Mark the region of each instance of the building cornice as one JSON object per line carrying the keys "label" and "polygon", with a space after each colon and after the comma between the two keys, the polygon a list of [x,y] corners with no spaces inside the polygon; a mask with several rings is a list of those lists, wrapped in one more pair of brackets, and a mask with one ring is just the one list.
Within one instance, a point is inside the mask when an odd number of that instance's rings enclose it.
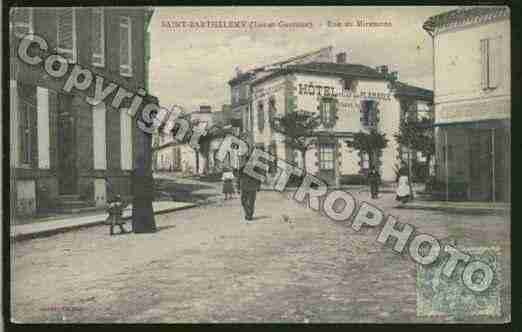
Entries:
{"label": "building cornice", "polygon": [[509,19],[510,15],[509,7],[505,6],[498,7],[476,6],[477,7],[462,8],[436,15],[429,18],[423,25],[423,29],[427,31],[431,35],[435,35],[449,31],[453,31],[458,29],[491,23],[502,20]]}

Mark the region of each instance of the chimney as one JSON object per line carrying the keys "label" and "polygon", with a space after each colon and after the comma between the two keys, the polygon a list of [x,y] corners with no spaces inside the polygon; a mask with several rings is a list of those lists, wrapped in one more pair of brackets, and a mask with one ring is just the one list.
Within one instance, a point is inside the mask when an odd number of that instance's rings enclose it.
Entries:
{"label": "chimney", "polygon": [[345,64],[346,62],[346,52],[341,52],[336,55],[336,63],[341,64]]}

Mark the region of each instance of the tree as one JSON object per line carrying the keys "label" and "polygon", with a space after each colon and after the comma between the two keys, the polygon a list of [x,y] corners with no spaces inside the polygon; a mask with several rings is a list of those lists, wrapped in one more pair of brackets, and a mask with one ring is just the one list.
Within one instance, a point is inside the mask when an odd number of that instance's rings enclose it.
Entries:
{"label": "tree", "polygon": [[370,169],[376,167],[376,163],[380,151],[387,147],[388,141],[384,133],[380,133],[375,129],[371,129],[369,133],[361,132],[355,133],[352,139],[346,141],[347,146],[358,151],[362,154],[368,154],[369,161],[369,165]]}
{"label": "tree", "polygon": [[404,147],[408,148],[408,158],[407,162],[410,179],[412,175],[411,170],[412,158],[411,151],[417,151],[422,153],[426,158],[428,167],[430,165],[431,159],[435,152],[435,144],[433,134],[432,125],[433,121],[431,119],[423,118],[421,120],[413,119],[401,122],[399,133],[394,135],[398,144]]}
{"label": "tree", "polygon": [[305,153],[312,145],[316,143],[316,137],[314,137],[314,130],[320,126],[320,116],[314,113],[301,110],[299,111],[291,110],[284,115],[274,116],[272,123],[273,130],[283,135],[287,144],[293,149],[300,151],[303,159],[303,167],[306,171],[306,162]]}
{"label": "tree", "polygon": [[[203,168],[203,172],[206,173],[208,172],[208,160],[210,157],[210,150],[211,144],[213,140],[225,137],[227,133],[232,133],[231,131],[227,131],[223,126],[219,125],[212,125],[207,131],[205,135],[201,136],[198,142],[199,146],[199,152],[206,160]],[[198,151],[195,152],[198,153]]]}

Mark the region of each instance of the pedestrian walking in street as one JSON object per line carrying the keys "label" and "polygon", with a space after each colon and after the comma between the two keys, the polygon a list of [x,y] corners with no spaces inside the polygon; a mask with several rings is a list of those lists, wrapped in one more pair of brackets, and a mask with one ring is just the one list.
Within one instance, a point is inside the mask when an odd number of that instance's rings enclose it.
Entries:
{"label": "pedestrian walking in street", "polygon": [[234,177],[233,173],[230,168],[225,168],[222,175],[223,187],[223,192],[225,196],[225,200],[234,198],[233,197],[234,191],[234,187],[233,182],[235,177]]}
{"label": "pedestrian walking in street", "polygon": [[244,167],[240,171],[240,177],[241,199],[241,203],[244,213],[244,220],[241,222],[249,223],[253,220],[253,216],[255,208],[255,204],[257,193],[260,189],[261,183],[262,182],[257,179],[250,176],[244,172]]}
{"label": "pedestrian walking in street", "polygon": [[407,175],[407,171],[403,170],[399,171],[400,176],[398,181],[398,185],[396,193],[397,195],[395,200],[399,201],[404,204],[405,203],[410,199],[411,194],[410,192],[409,179]]}
{"label": "pedestrian walking in street", "polygon": [[372,199],[377,199],[378,197],[379,190],[380,176],[376,169],[373,167],[369,170],[368,176],[368,180],[370,188],[371,196]]}

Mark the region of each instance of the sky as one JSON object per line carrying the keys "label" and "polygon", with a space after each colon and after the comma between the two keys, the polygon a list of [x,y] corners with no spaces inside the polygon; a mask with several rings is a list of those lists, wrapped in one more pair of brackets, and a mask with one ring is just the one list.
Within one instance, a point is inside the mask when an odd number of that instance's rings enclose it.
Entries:
{"label": "sky", "polygon": [[[331,7],[156,7],[150,24],[151,42],[150,81],[152,94],[158,97],[162,106],[169,108],[173,105],[181,105],[188,111],[196,110],[202,104],[211,105],[213,111],[220,110],[222,105],[230,103],[230,88],[227,82],[234,77],[236,68],[243,70],[272,63],[329,46],[333,46],[333,53],[347,52],[347,62],[371,66],[388,65],[391,71],[398,70],[400,81],[428,89],[432,89],[432,39],[421,27],[428,17],[457,8],[444,6],[404,7]],[[195,24],[202,21],[239,21],[256,22],[256,27],[242,28],[222,28],[213,26],[196,27]],[[368,22],[391,22],[386,26],[362,28],[355,26],[358,19]],[[309,24],[301,27],[279,27],[279,22]],[[332,22],[343,23],[342,27],[332,26]],[[180,22],[185,22],[186,27],[179,27]],[[345,25],[352,22],[352,26]],[[276,26],[262,26],[272,24]]]}

